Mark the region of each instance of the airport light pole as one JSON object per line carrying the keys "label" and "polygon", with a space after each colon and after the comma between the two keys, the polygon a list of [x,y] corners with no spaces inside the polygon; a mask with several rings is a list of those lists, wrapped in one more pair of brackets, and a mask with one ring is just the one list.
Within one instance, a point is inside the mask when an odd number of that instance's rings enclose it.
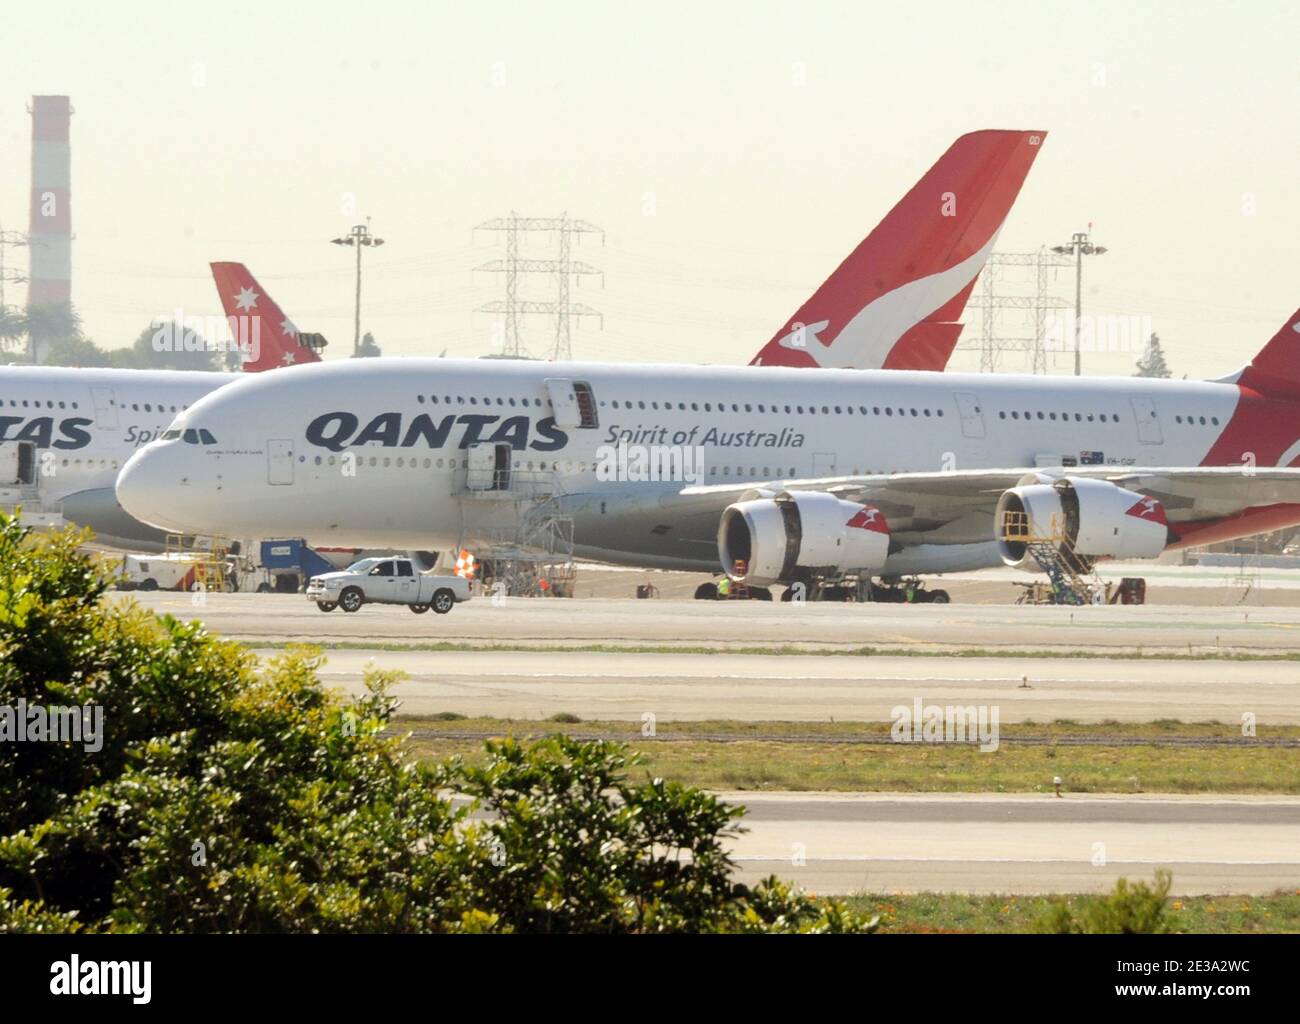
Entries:
{"label": "airport light pole", "polygon": [[1069,244],[1053,246],[1051,251],[1058,254],[1067,255],[1073,254],[1076,258],[1076,295],[1074,337],[1074,376],[1081,376],[1081,350],[1080,346],[1082,259],[1084,255],[1102,255],[1108,250],[1104,247],[1096,245],[1090,241],[1089,232],[1075,232]]}
{"label": "airport light pole", "polygon": [[384,244],[384,240],[373,235],[369,227],[370,217],[366,223],[355,225],[346,236],[338,237],[332,240],[332,244],[356,247],[356,276],[354,334],[354,358],[360,355],[361,255],[363,247],[378,246]]}

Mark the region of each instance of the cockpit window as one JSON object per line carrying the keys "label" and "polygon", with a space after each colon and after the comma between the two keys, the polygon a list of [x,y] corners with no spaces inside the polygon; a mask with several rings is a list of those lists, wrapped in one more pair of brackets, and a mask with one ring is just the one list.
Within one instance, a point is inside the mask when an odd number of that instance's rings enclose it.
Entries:
{"label": "cockpit window", "polygon": [[216,443],[214,436],[206,429],[200,428],[199,433],[201,441],[204,445],[212,445]]}
{"label": "cockpit window", "polygon": [[188,444],[197,444],[199,443],[197,430],[191,428],[183,431],[183,441]]}
{"label": "cockpit window", "polygon": [[160,440],[167,441],[174,440],[180,438],[182,435],[182,431],[177,429],[172,429],[164,432]]}
{"label": "cockpit window", "polygon": [[211,432],[204,428],[190,428],[184,430],[182,435],[184,443],[193,444],[212,445],[216,443],[215,438]]}

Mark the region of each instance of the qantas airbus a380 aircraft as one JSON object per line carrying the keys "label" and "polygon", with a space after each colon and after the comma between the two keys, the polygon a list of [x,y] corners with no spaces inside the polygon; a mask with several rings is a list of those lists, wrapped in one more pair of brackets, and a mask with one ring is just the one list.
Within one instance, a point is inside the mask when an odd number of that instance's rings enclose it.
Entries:
{"label": "qantas airbus a380 aircraft", "polygon": [[[241,380],[201,399],[126,464],[117,483],[118,499],[132,515],[168,530],[304,536],[315,544],[430,549],[488,542],[520,502],[572,516],[578,556],[629,565],[731,572],[749,584],[834,579],[841,575],[940,573],[1003,564],[1033,568],[1024,544],[998,534],[1003,512],[1022,513],[1038,536],[1058,530],[1081,558],[1151,558],[1172,547],[1237,537],[1300,523],[1300,387],[1299,310],[1233,379],[1206,382],[881,371],[400,359],[324,363]],[[652,479],[632,466],[646,452],[679,479]],[[183,441],[193,430],[211,441],[198,446]]]}
{"label": "qantas airbus a380 aircraft", "polygon": [[[0,506],[54,512],[70,522],[92,527],[101,540],[126,546],[162,544],[162,537],[121,511],[112,492],[117,473],[133,452],[160,434],[167,424],[201,396],[240,376],[236,373],[15,365],[0,367],[0,481]],[[210,266],[232,332],[245,350],[244,373],[320,360],[307,335],[302,335],[242,264],[219,262]]]}

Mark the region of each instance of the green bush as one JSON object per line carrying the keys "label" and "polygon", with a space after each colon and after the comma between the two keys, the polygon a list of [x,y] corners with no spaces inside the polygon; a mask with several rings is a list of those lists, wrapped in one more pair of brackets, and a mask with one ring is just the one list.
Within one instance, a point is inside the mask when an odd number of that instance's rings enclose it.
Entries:
{"label": "green bush", "polygon": [[1165,915],[1172,876],[1168,870],[1160,869],[1155,874],[1154,885],[1145,882],[1129,883],[1126,878],[1120,877],[1111,893],[1103,897],[1080,897],[1076,901],[1056,899],[1039,923],[1039,930],[1056,934],[1146,934],[1167,933],[1172,929]]}
{"label": "green bush", "polygon": [[35,538],[0,515],[0,707],[93,705],[103,708],[102,749],[66,742],[0,742],[0,931],[286,932],[650,931],[868,931],[874,924],[771,879],[753,888],[733,883],[725,845],[742,813],[697,790],[658,780],[630,781],[638,758],[620,745],[551,737],[534,744],[491,743],[485,765],[470,769],[458,761],[427,768],[406,755],[402,740],[383,735],[394,709],[393,674],[370,672],[365,696],[347,701],[320,687],[318,652],[302,648],[262,664],[240,646],[211,636],[200,624],[154,616],[132,605],[104,602],[105,576],[69,532]]}

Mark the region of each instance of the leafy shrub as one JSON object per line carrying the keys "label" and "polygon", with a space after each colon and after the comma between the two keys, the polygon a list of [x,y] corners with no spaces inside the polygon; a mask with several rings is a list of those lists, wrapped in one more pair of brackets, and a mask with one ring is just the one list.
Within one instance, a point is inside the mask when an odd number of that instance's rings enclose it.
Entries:
{"label": "leafy shrub", "polygon": [[[72,742],[0,742],[0,931],[298,932],[649,931],[866,931],[875,927],[832,902],[814,900],[771,878],[753,888],[733,883],[725,846],[742,812],[700,791],[661,780],[629,781],[638,758],[620,745],[551,737],[534,744],[491,742],[485,766],[422,765],[406,755],[402,740],[384,735],[397,702],[389,694],[395,674],[370,672],[363,697],[345,700],[320,687],[318,651],[300,648],[263,664],[237,644],[215,638],[202,627],[103,599],[107,578],[70,531],[36,538],[0,515],[0,707],[94,705],[103,709],[102,748],[92,752]],[[450,793],[467,794],[477,803],[454,802]]]}
{"label": "leafy shrub", "polygon": [[1153,886],[1141,881],[1130,884],[1126,878],[1120,877],[1111,893],[1103,897],[1080,899],[1076,905],[1065,899],[1056,899],[1039,924],[1040,931],[1058,934],[1145,934],[1166,933],[1172,929],[1165,915],[1172,876],[1168,870],[1161,869],[1156,872]]}

